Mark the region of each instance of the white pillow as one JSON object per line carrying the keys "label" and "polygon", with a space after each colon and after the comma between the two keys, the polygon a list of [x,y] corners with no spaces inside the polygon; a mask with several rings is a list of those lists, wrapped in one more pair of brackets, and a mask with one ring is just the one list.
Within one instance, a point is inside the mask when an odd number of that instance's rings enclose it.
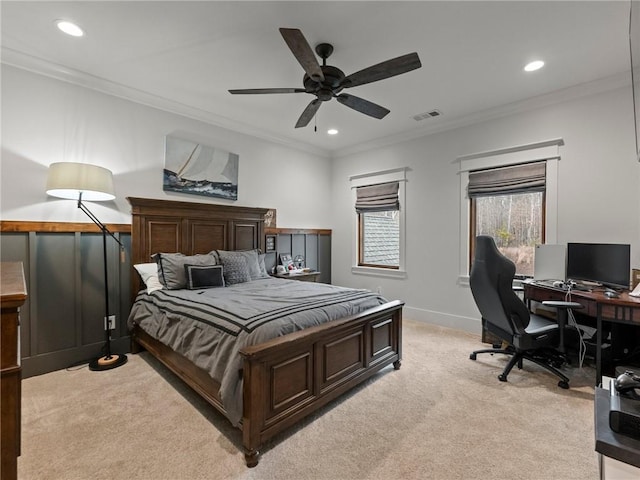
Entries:
{"label": "white pillow", "polygon": [[158,267],[156,263],[146,263],[142,264],[137,264],[133,266],[138,272],[140,276],[145,284],[147,288],[148,295],[154,291],[162,289],[163,287],[158,277]]}

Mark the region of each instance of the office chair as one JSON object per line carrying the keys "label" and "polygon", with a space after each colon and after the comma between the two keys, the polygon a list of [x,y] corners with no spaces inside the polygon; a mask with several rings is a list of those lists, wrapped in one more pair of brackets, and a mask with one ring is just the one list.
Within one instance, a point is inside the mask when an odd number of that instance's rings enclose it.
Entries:
{"label": "office chair", "polygon": [[534,362],[559,377],[558,386],[565,389],[569,388],[569,378],[554,367],[563,364],[563,354],[556,349],[560,344],[561,337],[559,325],[565,326],[569,308],[582,308],[580,304],[573,302],[541,302],[558,310],[558,323],[537,315],[531,314],[525,304],[512,289],[513,280],[516,269],[514,263],[499,252],[492,237],[479,235],[476,240],[475,256],[470,275],[470,286],[474,299],[483,319],[484,328],[508,344],[505,348],[484,349],[475,351],[470,354],[470,359],[475,360],[478,353],[501,353],[513,356],[497,379],[506,383],[508,374],[516,364],[520,370],[524,359]]}

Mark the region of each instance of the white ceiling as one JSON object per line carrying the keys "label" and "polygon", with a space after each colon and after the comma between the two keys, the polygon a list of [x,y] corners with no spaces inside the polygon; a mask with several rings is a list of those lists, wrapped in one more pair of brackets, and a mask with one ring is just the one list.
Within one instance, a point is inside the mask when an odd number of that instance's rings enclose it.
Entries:
{"label": "white ceiling", "polygon": [[[580,84],[622,76],[629,71],[629,1],[498,1],[329,2],[325,1],[281,2],[210,1],[188,2],[116,1],[24,2],[1,1],[2,61],[200,118],[215,124],[332,156],[374,142],[419,135],[522,104],[535,104],[530,99]],[[385,119],[375,120],[333,101],[324,103],[317,114],[317,133],[313,121],[305,128],[294,129],[297,119],[313,96],[305,93],[273,95],[230,95],[227,89],[287,87],[302,87],[303,71],[278,32],[278,27],[300,28],[312,47],[321,42],[333,43],[334,52],[327,62],[348,74],[406,53],[418,52],[423,68],[402,75],[344,91],[391,109]],[[87,32],[83,38],[73,38],[58,32],[53,21],[60,19],[73,20]],[[525,73],[522,66],[532,59],[543,59],[547,66],[535,73]],[[411,117],[437,108],[443,116],[417,122]],[[328,127],[339,128],[340,134],[332,137],[326,134]]]}

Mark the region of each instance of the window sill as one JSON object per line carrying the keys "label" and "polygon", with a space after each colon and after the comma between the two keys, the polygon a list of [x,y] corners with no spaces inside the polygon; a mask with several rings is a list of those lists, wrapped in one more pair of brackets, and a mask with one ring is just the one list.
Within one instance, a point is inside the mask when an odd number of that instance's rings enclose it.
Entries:
{"label": "window sill", "polygon": [[354,274],[363,275],[382,277],[391,278],[407,278],[406,271],[402,270],[379,268],[372,267],[352,266],[351,272]]}

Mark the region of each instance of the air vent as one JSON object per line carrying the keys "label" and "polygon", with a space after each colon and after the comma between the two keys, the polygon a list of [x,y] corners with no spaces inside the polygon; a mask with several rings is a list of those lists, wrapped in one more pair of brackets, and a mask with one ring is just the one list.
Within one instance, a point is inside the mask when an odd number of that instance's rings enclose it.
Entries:
{"label": "air vent", "polygon": [[417,121],[421,121],[430,118],[441,116],[442,114],[439,110],[435,109],[434,110],[420,114],[413,116],[412,118]]}

